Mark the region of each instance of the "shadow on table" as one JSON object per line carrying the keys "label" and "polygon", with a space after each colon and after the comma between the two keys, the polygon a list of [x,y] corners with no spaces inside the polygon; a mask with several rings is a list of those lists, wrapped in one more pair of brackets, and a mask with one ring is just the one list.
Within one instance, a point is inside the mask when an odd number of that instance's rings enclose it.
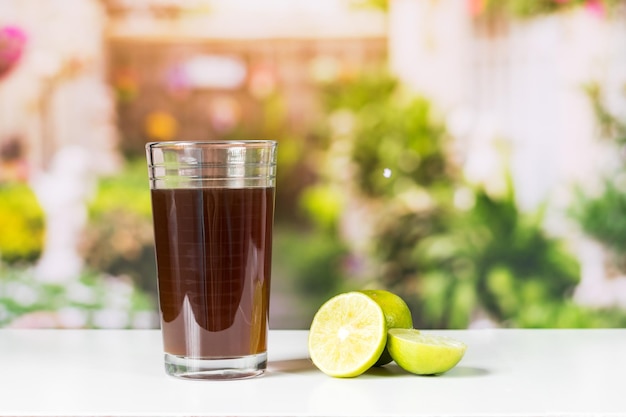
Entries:
{"label": "shadow on table", "polygon": [[[446,373],[439,375],[424,375],[420,377],[431,378],[444,377],[448,378],[457,377],[478,377],[487,375],[490,373],[487,369],[474,367],[462,366],[457,366]],[[404,370],[394,363],[381,367],[375,367],[368,370],[365,374],[376,376],[394,377],[395,376],[405,376],[409,374]]]}
{"label": "shadow on table", "polygon": [[300,359],[294,359],[274,361],[270,361],[267,368],[268,372],[287,373],[298,373],[311,371],[317,369],[313,364],[310,359],[306,358]]}
{"label": "shadow on table", "polygon": [[[267,369],[269,373],[302,373],[317,370],[309,358],[302,358],[300,359],[294,359],[274,361],[269,361]],[[478,377],[487,375],[490,373],[487,369],[475,367],[463,366],[457,366],[446,373],[439,375],[425,375],[420,377],[431,378],[443,377],[450,378]],[[410,374],[394,363],[381,367],[374,367],[366,371],[365,375],[391,377],[405,377]]]}

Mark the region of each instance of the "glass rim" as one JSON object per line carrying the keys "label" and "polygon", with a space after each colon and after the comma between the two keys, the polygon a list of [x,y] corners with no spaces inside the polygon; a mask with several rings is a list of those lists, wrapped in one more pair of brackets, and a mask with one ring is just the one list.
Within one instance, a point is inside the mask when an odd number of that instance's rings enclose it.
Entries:
{"label": "glass rim", "polygon": [[185,141],[152,141],[145,144],[146,149],[161,148],[173,148],[180,147],[178,148],[200,146],[200,147],[207,146],[212,146],[224,148],[235,146],[258,146],[265,145],[269,147],[277,144],[277,140],[270,140],[257,139],[253,140],[209,140],[193,141],[189,140]]}

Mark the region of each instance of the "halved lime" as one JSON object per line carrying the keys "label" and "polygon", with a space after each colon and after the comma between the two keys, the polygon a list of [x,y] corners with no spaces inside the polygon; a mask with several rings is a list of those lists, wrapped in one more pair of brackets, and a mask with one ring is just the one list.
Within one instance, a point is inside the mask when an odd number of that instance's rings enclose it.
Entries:
{"label": "halved lime", "polygon": [[[388,329],[397,328],[413,328],[413,322],[411,313],[405,301],[399,296],[389,291],[388,290],[362,290],[361,292],[367,295],[376,301],[382,309],[385,316],[386,324]],[[389,363],[393,360],[386,347],[374,366],[382,366]]]}
{"label": "halved lime", "polygon": [[385,348],[387,337],[387,328],[384,314],[380,306],[370,297],[360,292],[349,292],[335,296],[322,305],[314,317],[310,330],[308,343],[309,353],[313,362],[322,372],[335,377],[355,377],[369,369],[378,359]]}
{"label": "halved lime", "polygon": [[409,372],[420,375],[424,375],[441,374],[453,368],[463,357],[467,347],[464,343],[455,339],[443,336],[422,333],[415,329],[390,329],[388,335],[387,348],[393,359],[400,367]]}

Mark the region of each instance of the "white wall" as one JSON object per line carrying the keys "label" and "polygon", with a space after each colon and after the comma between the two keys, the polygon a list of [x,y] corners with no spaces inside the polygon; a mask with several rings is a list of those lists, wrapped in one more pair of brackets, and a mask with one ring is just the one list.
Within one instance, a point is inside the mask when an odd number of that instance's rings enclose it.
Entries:
{"label": "white wall", "polygon": [[55,152],[66,146],[80,146],[101,156],[92,162],[92,168],[105,171],[112,169],[115,162],[113,152],[116,137],[113,99],[108,89],[105,78],[104,40],[106,17],[100,3],[95,0],[1,0],[0,5],[0,26],[17,25],[27,33],[27,41],[25,53],[13,72],[0,81],[0,140],[9,135],[16,134],[21,136],[28,142],[30,162],[34,170],[47,169]]}

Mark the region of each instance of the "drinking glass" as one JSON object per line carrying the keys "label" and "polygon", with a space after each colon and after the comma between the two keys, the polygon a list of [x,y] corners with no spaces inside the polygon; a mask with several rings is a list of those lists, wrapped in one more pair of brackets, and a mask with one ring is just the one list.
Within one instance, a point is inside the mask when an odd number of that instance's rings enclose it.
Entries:
{"label": "drinking glass", "polygon": [[157,269],[159,309],[167,375],[195,379],[234,379],[252,377],[264,373],[267,361],[267,344],[274,208],[277,142],[268,140],[251,141],[155,142],[146,145],[152,206]]}

